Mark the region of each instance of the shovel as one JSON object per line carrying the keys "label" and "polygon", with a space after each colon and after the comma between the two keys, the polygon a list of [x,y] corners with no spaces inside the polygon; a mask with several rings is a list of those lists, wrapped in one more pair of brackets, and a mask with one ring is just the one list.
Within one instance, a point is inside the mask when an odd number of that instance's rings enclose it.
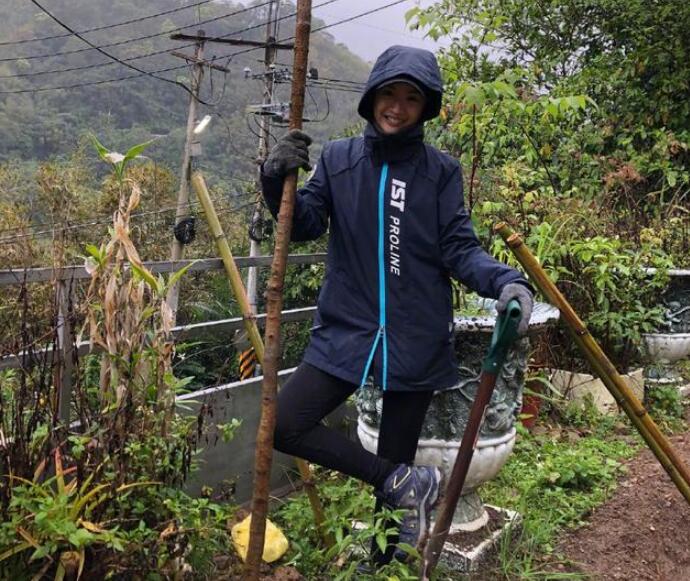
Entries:
{"label": "shovel", "polygon": [[437,564],[449,531],[457,504],[463,488],[473,455],[482,421],[493,392],[498,375],[502,367],[508,350],[518,336],[517,328],[521,317],[521,309],[517,300],[511,300],[504,312],[499,315],[494,330],[489,350],[483,362],[477,392],[471,409],[458,453],[445,492],[442,497],[441,504],[433,530],[428,538],[424,551],[419,581],[429,581],[433,570]]}

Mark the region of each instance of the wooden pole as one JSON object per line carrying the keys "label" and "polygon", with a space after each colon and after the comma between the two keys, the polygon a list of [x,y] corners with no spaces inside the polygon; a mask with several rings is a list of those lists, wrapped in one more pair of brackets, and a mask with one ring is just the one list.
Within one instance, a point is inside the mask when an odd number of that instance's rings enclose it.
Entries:
{"label": "wooden pole", "polygon": [[618,404],[625,412],[685,498],[690,504],[690,473],[681,459],[618,372],[566,299],[548,277],[535,257],[524,244],[520,236],[504,223],[499,223],[494,228],[502,237],[530,277],[531,282],[539,289],[549,302],[559,309],[563,320],[583,353]]}
{"label": "wooden pole", "polygon": [[[191,82],[191,91],[186,128],[186,134],[180,176],[175,223],[176,225],[190,214],[188,205],[189,197],[189,185],[191,162],[191,150],[197,111],[198,99],[203,73],[204,65],[203,60],[204,40],[197,40],[194,56],[195,62]],[[171,288],[166,300],[173,313],[173,325],[175,324],[179,299],[179,282]],[[171,248],[171,261],[176,262],[184,257],[184,245],[173,236]],[[203,36],[203,31],[199,31],[199,37]]]}
{"label": "wooden pole", "polygon": [[[283,302],[283,289],[294,208],[297,179],[297,169],[286,176],[281,200],[271,273],[267,289],[267,316],[265,334],[265,345],[264,378],[262,386],[262,403],[261,418],[257,436],[251,527],[244,579],[253,581],[259,579],[259,566],[263,551],[268,503],[270,467],[272,462],[273,436],[275,424],[275,402],[278,378],[278,366],[281,349],[280,334],[280,318]],[[297,0],[294,59],[290,114],[290,129],[300,129],[302,124],[311,22],[311,0]]]}
{"label": "wooden pole", "polygon": [[[453,517],[469,470],[487,408],[490,403],[495,386],[510,347],[519,336],[517,329],[522,316],[522,311],[517,300],[512,299],[504,311],[498,315],[489,349],[483,361],[478,387],[470,411],[460,445],[441,503],[431,535],[423,551],[423,558],[419,577],[420,581],[429,581],[439,559],[451,526]],[[423,539],[420,543],[420,551],[424,544]]]}
{"label": "wooden pole", "polygon": [[419,579],[423,581],[430,581],[432,572],[437,564],[450,529],[459,498],[469,469],[486,408],[490,402],[497,378],[497,374],[482,372],[480,381],[461,441],[456,460],[453,466],[447,487],[441,501],[434,526],[424,549]]}
{"label": "wooden pole", "polygon": [[74,340],[71,322],[71,313],[69,307],[71,288],[64,279],[60,279],[55,282],[58,311],[57,328],[57,355],[54,361],[58,361],[56,381],[58,400],[58,417],[64,426],[69,426],[71,417],[71,401],[74,367]]}
{"label": "wooden pole", "polygon": [[[274,46],[280,2],[276,0],[269,5],[269,16],[267,20],[265,40],[266,44],[264,56],[264,79],[263,104],[267,105],[273,103],[274,79],[274,70],[271,68],[276,59],[276,50]],[[260,127],[257,158],[261,164],[266,158],[270,134],[270,117],[262,114],[259,118]],[[250,304],[256,313],[257,306],[258,267],[249,267],[247,277],[247,293]],[[260,255],[260,242],[250,237],[250,246],[249,257]],[[252,217],[252,223],[261,217],[262,212],[261,207],[258,203]],[[261,165],[257,169],[257,189],[260,190],[260,183]]]}

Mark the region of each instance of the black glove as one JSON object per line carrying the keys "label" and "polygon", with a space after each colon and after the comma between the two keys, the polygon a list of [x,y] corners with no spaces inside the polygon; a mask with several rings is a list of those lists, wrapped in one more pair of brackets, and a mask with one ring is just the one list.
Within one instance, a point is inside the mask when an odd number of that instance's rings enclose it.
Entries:
{"label": "black glove", "polygon": [[534,297],[526,285],[519,283],[510,283],[503,286],[496,304],[496,309],[499,314],[505,311],[510,300],[515,299],[519,303],[521,310],[521,318],[517,330],[520,335],[524,335],[527,331],[533,308]]}
{"label": "black glove", "polygon": [[312,143],[311,137],[305,133],[297,129],[293,129],[287,134],[281,137],[276,144],[271,150],[263,165],[263,173],[268,176],[277,177],[283,176],[293,170],[300,168],[308,171],[310,170],[308,146]]}

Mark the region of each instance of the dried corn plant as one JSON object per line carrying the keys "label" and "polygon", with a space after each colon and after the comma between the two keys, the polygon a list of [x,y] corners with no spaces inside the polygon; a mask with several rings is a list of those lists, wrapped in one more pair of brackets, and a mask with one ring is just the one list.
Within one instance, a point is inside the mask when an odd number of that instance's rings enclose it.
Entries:
{"label": "dried corn plant", "polygon": [[[172,313],[165,299],[169,288],[183,275],[186,269],[176,272],[167,281],[161,276],[156,276],[145,267],[131,237],[130,217],[141,200],[141,190],[137,182],[125,177],[124,168],[126,162],[136,156],[141,145],[122,156],[99,150],[103,158],[113,163],[120,188],[120,198],[110,231],[110,239],[99,247],[88,245],[87,270],[92,274],[86,302],[86,319],[89,338],[95,348],[101,353],[97,415],[86,421],[98,424],[100,444],[117,464],[116,471],[125,475],[132,453],[120,453],[133,443],[153,436],[165,441],[173,429],[173,422],[178,421],[174,412],[176,390],[186,382],[177,380],[171,370],[174,345],[172,337]],[[183,438],[177,451],[187,458],[191,457],[191,442]],[[153,465],[159,460],[151,457]]]}

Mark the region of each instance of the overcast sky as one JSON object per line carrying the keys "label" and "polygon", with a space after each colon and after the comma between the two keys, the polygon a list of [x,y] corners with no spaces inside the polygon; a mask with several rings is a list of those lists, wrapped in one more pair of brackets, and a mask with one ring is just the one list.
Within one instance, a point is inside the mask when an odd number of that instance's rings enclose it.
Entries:
{"label": "overcast sky", "polygon": [[[433,0],[406,0],[400,4],[387,8],[367,16],[327,29],[337,41],[347,45],[350,50],[369,61],[373,61],[384,49],[393,44],[402,44],[435,50],[440,45],[431,39],[423,39],[423,33],[406,29],[404,16],[405,12],[416,5],[426,6],[433,4]],[[313,2],[313,14],[328,24],[389,4],[392,0],[340,0],[319,8],[320,0]]]}

